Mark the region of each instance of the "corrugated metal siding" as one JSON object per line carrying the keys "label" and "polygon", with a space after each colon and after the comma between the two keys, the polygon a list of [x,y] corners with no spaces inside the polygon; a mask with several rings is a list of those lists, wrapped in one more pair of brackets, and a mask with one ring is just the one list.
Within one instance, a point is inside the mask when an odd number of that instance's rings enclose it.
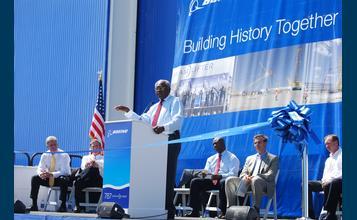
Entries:
{"label": "corrugated metal siding", "polygon": [[15,150],[23,150],[32,152],[45,150],[45,138],[49,135],[54,135],[58,137],[60,146],[66,150],[82,150],[88,148],[88,132],[95,104],[97,92],[97,70],[105,68],[106,55],[108,0],[31,0],[15,0],[15,101]]}
{"label": "corrugated metal siding", "polygon": [[157,80],[162,79],[170,80],[171,78],[174,58],[176,27],[177,5],[177,0],[138,0],[138,8],[136,58],[135,92],[134,109],[140,114],[150,102],[157,100],[154,90],[154,85]]}

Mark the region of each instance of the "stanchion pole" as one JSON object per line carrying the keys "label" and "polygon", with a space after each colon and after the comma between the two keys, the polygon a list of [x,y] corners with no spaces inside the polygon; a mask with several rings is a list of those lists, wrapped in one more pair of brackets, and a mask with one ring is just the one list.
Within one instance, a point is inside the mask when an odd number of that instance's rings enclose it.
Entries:
{"label": "stanchion pole", "polygon": [[302,164],[302,217],[299,219],[303,219],[307,220],[311,218],[308,217],[308,161],[307,144],[303,144]]}

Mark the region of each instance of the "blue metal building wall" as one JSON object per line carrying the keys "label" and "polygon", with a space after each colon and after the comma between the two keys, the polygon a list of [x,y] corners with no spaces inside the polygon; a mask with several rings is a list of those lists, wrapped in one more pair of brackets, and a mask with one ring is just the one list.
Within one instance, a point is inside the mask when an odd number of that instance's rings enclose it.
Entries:
{"label": "blue metal building wall", "polygon": [[[98,86],[97,81],[97,71],[105,68],[106,58],[107,27],[108,13],[108,0],[64,0],[60,1],[52,0],[15,0],[15,86],[14,100],[15,108],[14,116],[15,138],[15,150],[22,150],[32,152],[45,150],[45,138],[49,135],[54,135],[58,137],[60,146],[68,150],[83,150],[88,148],[88,132],[96,99]],[[22,157],[17,157],[16,164],[26,163]]]}
{"label": "blue metal building wall", "polygon": [[136,58],[135,92],[134,109],[140,114],[150,102],[158,100],[154,92],[154,84],[157,80],[162,79],[170,80],[171,78],[174,57],[176,29],[177,4],[176,0],[139,0],[138,3],[137,33]]}

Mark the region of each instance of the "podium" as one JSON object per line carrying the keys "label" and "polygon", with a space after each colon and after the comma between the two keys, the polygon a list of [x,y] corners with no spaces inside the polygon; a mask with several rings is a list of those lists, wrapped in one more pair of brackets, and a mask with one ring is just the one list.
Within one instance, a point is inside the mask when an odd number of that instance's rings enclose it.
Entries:
{"label": "podium", "polygon": [[152,129],[151,126],[141,121],[131,120],[124,120],[120,121],[106,122],[106,135],[105,144],[104,167],[103,192],[102,197],[103,202],[115,202],[125,209],[127,213],[133,218],[137,218],[150,216],[161,215],[156,217],[150,217],[150,219],[165,219],[165,206],[166,184],[167,156],[168,148],[167,144],[162,144],[168,140],[168,136],[164,134],[155,134]]}

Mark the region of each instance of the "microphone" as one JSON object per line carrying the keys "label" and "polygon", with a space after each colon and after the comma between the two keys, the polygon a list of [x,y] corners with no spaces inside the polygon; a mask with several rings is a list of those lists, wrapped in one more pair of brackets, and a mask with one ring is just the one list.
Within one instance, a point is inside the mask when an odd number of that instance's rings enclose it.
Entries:
{"label": "microphone", "polygon": [[146,107],[143,112],[143,114],[147,112],[149,109],[154,103],[152,100]]}

